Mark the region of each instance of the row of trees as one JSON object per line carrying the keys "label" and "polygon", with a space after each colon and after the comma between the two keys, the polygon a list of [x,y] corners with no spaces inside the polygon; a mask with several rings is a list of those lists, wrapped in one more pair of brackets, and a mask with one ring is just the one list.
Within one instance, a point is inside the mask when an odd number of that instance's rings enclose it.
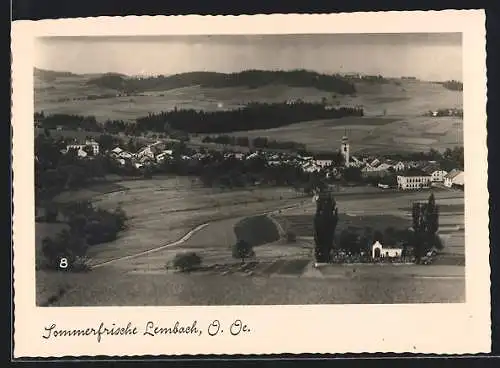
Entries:
{"label": "row of trees", "polygon": [[141,131],[165,132],[171,129],[184,131],[190,133],[224,133],[228,132],[275,128],[299,122],[320,119],[333,119],[348,116],[363,116],[363,109],[359,107],[343,107],[327,109],[322,103],[303,103],[290,104],[284,103],[253,103],[238,109],[223,111],[205,111],[190,109],[175,109],[170,111],[151,114],[137,119],[136,130]]}
{"label": "row of trees", "polygon": [[35,113],[35,121],[44,128],[54,129],[60,126],[65,129],[104,132],[111,134],[124,133],[128,135],[139,135],[144,132],[168,133],[170,135],[178,135],[180,139],[187,138],[187,133],[224,133],[238,131],[275,128],[303,121],[322,119],[334,119],[349,116],[363,116],[364,112],[361,107],[351,107],[325,108],[324,103],[312,103],[298,102],[293,104],[281,103],[252,103],[238,109],[217,111],[206,111],[190,109],[174,109],[170,111],[155,113],[150,113],[146,116],[137,118],[135,123],[121,120],[107,120],[102,124],[97,122],[95,116],[86,116],[62,114],[46,115],[42,112]]}
{"label": "row of trees", "polygon": [[45,115],[43,111],[41,112],[35,112],[34,117],[35,122],[39,123],[43,128],[51,129],[55,129],[61,126],[67,128],[65,129],[78,130],[100,132],[104,131],[103,125],[97,122],[95,116],[84,116],[72,114],[59,114]]}
{"label": "row of trees", "polygon": [[455,80],[450,80],[443,83],[442,84],[444,87],[450,90],[457,91],[463,91],[463,83],[459,81]]}

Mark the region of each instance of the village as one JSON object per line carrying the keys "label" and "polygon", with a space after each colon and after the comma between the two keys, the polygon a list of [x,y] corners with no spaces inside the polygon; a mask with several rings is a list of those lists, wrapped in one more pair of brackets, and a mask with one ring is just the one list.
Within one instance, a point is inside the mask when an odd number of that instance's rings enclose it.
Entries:
{"label": "village", "polygon": [[[285,165],[296,168],[304,173],[315,174],[324,179],[339,180],[345,178],[347,170],[355,173],[349,176],[351,182],[362,181],[367,181],[383,189],[414,190],[427,189],[433,187],[464,190],[464,171],[458,166],[449,170],[444,170],[436,160],[396,160],[375,155],[362,154],[358,155],[351,154],[349,139],[347,135],[342,138],[338,150],[329,154],[303,155],[292,152],[276,152],[268,150],[258,150],[247,152],[240,152],[234,147],[222,153],[224,158],[241,161],[256,159],[261,159],[270,167]],[[156,140],[143,146],[135,152],[130,152],[122,145],[118,145],[109,150],[103,150],[95,139],[87,139],[81,142],[76,141],[68,145],[63,152],[76,151],[78,157],[82,159],[91,159],[100,155],[105,155],[111,158],[119,165],[123,167],[128,165],[140,169],[154,168],[164,163],[173,160],[179,160],[186,165],[198,161],[210,161],[214,153],[204,148],[191,149],[189,154],[179,154],[172,145],[172,141],[177,144],[178,140]]]}

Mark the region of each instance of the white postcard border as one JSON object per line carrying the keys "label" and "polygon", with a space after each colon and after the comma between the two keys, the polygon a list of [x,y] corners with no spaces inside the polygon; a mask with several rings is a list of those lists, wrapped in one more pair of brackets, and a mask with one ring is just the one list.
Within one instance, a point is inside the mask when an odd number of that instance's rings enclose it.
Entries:
{"label": "white postcard border", "polygon": [[[157,17],[110,17],[14,22],[12,29],[12,63],[13,188],[14,204],[13,225],[15,312],[14,335],[14,357],[46,357],[107,355],[118,356],[200,354],[342,353],[381,352],[448,353],[452,354],[490,352],[490,290],[486,126],[486,84],[484,11],[453,11],[435,12],[385,12],[320,15],[196,16]],[[464,118],[466,225],[466,303],[456,304],[252,306],[196,307],[156,307],[44,308],[35,306],[34,196],[33,147],[34,136],[33,113],[33,70],[34,38],[42,36],[72,36],[198,34],[295,34],[334,33],[398,33],[463,32]],[[204,332],[202,336],[130,336],[104,337],[100,343],[93,337],[77,337],[46,340],[42,338],[44,327],[54,323],[63,328],[97,327],[102,322],[127,326],[128,321],[142,329],[148,319],[168,326],[178,320],[187,323],[195,320]],[[235,336],[227,334],[211,337],[205,332],[208,324],[218,318],[227,328],[237,318],[248,324],[252,332]]]}

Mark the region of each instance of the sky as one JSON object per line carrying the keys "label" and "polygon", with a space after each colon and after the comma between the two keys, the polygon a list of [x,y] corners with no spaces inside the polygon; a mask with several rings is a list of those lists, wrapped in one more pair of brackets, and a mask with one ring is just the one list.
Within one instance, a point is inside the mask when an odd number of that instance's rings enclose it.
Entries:
{"label": "sky", "polygon": [[167,75],[192,71],[236,72],[247,69],[281,70],[306,69],[323,73],[352,72],[383,75],[389,77],[412,76],[425,80],[444,80],[453,79],[462,80],[462,42],[460,33],[436,34],[423,33],[419,34],[338,34],[294,35],[160,36],[114,37],[59,37],[41,38],[37,40],[35,67],[48,70],[67,71],[80,74],[113,72],[131,75]]}

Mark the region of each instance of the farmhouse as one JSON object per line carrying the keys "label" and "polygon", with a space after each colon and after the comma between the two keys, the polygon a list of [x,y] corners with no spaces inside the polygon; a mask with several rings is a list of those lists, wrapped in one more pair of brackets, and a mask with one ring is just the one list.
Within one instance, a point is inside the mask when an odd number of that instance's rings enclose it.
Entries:
{"label": "farmhouse", "polygon": [[436,170],[431,173],[431,178],[432,182],[443,182],[445,177],[447,174],[447,172],[443,170]]}
{"label": "farmhouse", "polygon": [[393,168],[393,166],[391,164],[387,163],[383,163],[381,164],[376,167],[376,171],[388,171],[388,170]]}
{"label": "farmhouse", "polygon": [[156,158],[157,162],[161,162],[165,161],[165,159],[172,157],[173,153],[173,151],[171,150],[166,150],[156,156]]}
{"label": "farmhouse", "polygon": [[393,169],[398,172],[401,171],[405,170],[405,164],[401,161],[397,162],[394,166],[393,164]]}
{"label": "farmhouse", "polygon": [[99,149],[99,143],[98,143],[92,139],[90,140],[86,140],[85,143],[75,143],[67,145],[66,149],[67,151],[72,150],[77,150],[79,156],[81,157],[85,157],[88,155],[87,154],[84,149],[89,146],[92,150],[93,155],[98,155],[100,150]]}
{"label": "farmhouse", "polygon": [[376,241],[372,246],[372,258],[374,259],[385,258],[398,258],[402,256],[402,253],[403,249],[399,247],[389,246],[384,246],[378,241]]}
{"label": "farmhouse", "polygon": [[430,175],[414,173],[409,173],[405,175],[398,175],[397,178],[398,189],[407,190],[411,190],[425,188],[429,188],[431,181],[431,177]]}
{"label": "farmhouse", "polygon": [[449,188],[456,186],[463,187],[464,185],[464,172],[460,170],[454,169],[448,173],[444,178],[444,185]]}
{"label": "farmhouse", "polygon": [[323,168],[331,165],[333,161],[332,160],[322,159],[317,159],[319,160],[315,160],[314,164],[319,167],[321,167]]}
{"label": "farmhouse", "polygon": [[87,140],[85,143],[86,146],[90,146],[92,149],[94,155],[98,155],[100,151],[100,148],[99,143],[92,139],[91,140]]}
{"label": "farmhouse", "polygon": [[124,152],[122,151],[124,150],[119,147],[115,147],[112,151],[111,149],[111,153],[118,155],[122,152]]}

